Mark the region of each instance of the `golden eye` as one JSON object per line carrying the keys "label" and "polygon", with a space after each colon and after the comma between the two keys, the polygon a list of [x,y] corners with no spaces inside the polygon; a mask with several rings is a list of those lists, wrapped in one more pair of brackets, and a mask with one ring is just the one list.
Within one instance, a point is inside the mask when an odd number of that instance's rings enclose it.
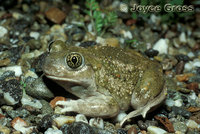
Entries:
{"label": "golden eye", "polygon": [[66,62],[68,66],[72,69],[76,69],[80,67],[84,64],[84,60],[82,55],[78,53],[74,52],[71,53],[66,56]]}

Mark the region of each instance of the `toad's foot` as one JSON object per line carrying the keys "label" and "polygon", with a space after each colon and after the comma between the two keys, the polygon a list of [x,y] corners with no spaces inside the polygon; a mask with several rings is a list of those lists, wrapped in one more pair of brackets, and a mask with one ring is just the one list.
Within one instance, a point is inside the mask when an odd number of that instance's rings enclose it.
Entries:
{"label": "toad's foot", "polygon": [[125,116],[121,122],[120,121],[120,126],[122,126],[126,120],[127,120],[134,117],[141,115],[144,117],[142,118],[145,118],[147,113],[152,107],[156,106],[162,102],[165,98],[167,94],[167,89],[168,88],[164,87],[163,91],[155,98],[147,103],[145,106],[141,107],[138,109],[131,112],[126,116]]}
{"label": "toad's foot", "polygon": [[81,113],[87,116],[98,117],[112,117],[118,114],[119,110],[119,107],[117,103],[110,97],[102,95],[103,96],[93,96],[89,97],[86,99],[82,99],[66,101],[59,101],[55,104],[57,105],[61,105],[65,107],[61,110],[61,113],[68,112],[74,112]]}

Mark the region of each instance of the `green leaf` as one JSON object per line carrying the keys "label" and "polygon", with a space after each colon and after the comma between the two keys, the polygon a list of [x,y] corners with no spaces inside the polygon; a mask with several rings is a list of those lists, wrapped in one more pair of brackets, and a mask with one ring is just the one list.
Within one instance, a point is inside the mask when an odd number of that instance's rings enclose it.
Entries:
{"label": "green leaf", "polygon": [[100,34],[101,31],[103,26],[103,19],[100,11],[94,11],[93,16],[93,17],[95,20],[95,28],[98,34]]}
{"label": "green leaf", "polygon": [[127,40],[124,42],[129,43],[137,42],[137,40],[135,39],[131,39],[133,40]]}
{"label": "green leaf", "polygon": [[110,12],[106,14],[106,18],[105,16],[103,23],[104,21],[104,25],[108,27],[109,26],[114,25],[117,21],[117,14],[114,12]]}
{"label": "green leaf", "polygon": [[95,0],[86,0],[85,6],[87,6],[85,7],[93,11],[97,10],[99,7],[98,1],[97,3]]}

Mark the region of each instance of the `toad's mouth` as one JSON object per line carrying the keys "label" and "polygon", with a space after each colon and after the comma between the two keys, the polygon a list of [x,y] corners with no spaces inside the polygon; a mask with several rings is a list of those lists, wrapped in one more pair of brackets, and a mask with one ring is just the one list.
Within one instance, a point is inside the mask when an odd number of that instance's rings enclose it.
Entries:
{"label": "toad's mouth", "polygon": [[68,88],[70,84],[71,86],[69,87],[72,87],[72,85],[75,86],[79,85],[77,86],[82,86],[86,88],[90,86],[91,86],[91,81],[93,80],[87,79],[80,79],[82,80],[77,79],[62,77],[60,77],[52,75],[45,73],[45,76],[50,79],[61,85],[65,85],[67,87],[68,85]]}
{"label": "toad's mouth", "polygon": [[75,79],[67,78],[59,77],[47,74],[45,74],[46,77],[53,80],[58,81],[63,81],[75,83],[81,83],[81,81]]}

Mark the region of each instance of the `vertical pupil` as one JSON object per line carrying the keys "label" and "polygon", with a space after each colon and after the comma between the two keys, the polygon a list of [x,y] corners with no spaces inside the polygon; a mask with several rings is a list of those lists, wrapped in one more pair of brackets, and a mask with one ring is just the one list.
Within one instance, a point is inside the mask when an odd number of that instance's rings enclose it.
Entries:
{"label": "vertical pupil", "polygon": [[72,58],[72,62],[75,64],[77,61],[77,59],[74,55]]}

